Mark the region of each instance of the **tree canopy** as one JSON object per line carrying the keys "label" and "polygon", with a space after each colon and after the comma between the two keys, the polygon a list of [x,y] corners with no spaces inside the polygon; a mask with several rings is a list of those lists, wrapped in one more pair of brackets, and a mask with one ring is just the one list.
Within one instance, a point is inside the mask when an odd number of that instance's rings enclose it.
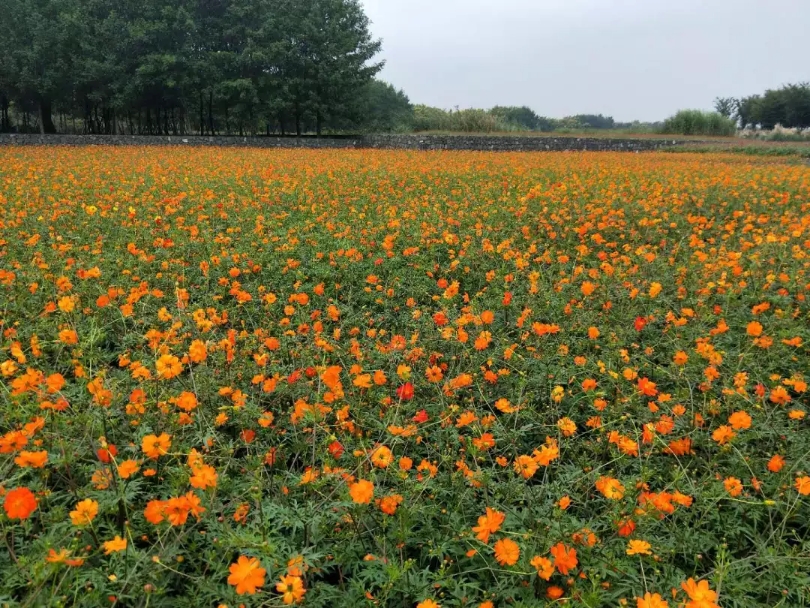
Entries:
{"label": "tree canopy", "polygon": [[735,117],[743,128],[750,126],[758,126],[764,129],[773,129],[777,124],[787,128],[810,129],[810,83],[787,84],[778,89],[769,89],[763,94],[752,95],[737,99],[727,98],[717,100],[716,104],[723,101],[725,110],[730,103],[734,113],[727,114]]}
{"label": "tree canopy", "polygon": [[23,121],[35,116],[41,132],[54,132],[63,122],[79,120],[82,130],[92,133],[132,132],[157,134],[277,131],[303,133],[355,122],[361,117],[373,78],[383,65],[374,59],[382,44],[371,37],[368,21],[359,0],[100,0],[3,0],[4,8],[0,13],[0,130],[11,129],[9,109],[12,105]]}

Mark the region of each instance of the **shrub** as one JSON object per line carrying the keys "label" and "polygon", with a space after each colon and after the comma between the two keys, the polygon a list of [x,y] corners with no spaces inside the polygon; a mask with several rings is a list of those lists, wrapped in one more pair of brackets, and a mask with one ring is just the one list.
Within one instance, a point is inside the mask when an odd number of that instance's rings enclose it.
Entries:
{"label": "shrub", "polygon": [[716,112],[709,112],[698,110],[680,110],[673,116],[665,120],[660,133],[669,134],[715,136],[733,136],[736,132],[736,124],[732,119],[727,118]]}

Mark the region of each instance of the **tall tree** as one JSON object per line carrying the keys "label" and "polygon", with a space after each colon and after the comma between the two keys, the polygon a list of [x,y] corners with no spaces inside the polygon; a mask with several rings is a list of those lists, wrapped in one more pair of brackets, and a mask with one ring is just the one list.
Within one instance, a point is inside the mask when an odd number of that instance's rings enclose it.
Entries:
{"label": "tall tree", "polygon": [[730,118],[734,112],[735,106],[735,99],[730,97],[717,97],[714,102],[714,110],[726,118]]}

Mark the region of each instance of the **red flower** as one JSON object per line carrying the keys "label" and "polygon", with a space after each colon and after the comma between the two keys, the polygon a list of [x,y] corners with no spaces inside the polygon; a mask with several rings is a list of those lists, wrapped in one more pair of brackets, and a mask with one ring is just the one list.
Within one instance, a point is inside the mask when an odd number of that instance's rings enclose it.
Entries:
{"label": "red flower", "polygon": [[340,442],[336,440],[329,444],[328,449],[330,455],[336,459],[340,458],[344,452],[344,448]]}
{"label": "red flower", "polygon": [[643,330],[647,323],[647,321],[645,317],[638,316],[635,320],[634,325],[635,329],[639,332]]}
{"label": "red flower", "polygon": [[414,394],[414,387],[412,383],[406,382],[397,389],[396,393],[398,398],[403,401],[407,401],[413,398]]}
{"label": "red flower", "polygon": [[27,487],[19,487],[11,490],[6,494],[3,505],[5,512],[10,519],[18,519],[23,520],[28,518],[37,508],[37,501],[35,495]]}
{"label": "red flower", "polygon": [[429,418],[427,412],[423,409],[418,412],[412,419],[413,421],[417,423],[421,423],[426,422]]}
{"label": "red flower", "polygon": [[116,446],[112,444],[108,444],[108,447],[99,449],[96,453],[100,461],[106,464],[110,462],[112,457],[116,456],[118,452]]}

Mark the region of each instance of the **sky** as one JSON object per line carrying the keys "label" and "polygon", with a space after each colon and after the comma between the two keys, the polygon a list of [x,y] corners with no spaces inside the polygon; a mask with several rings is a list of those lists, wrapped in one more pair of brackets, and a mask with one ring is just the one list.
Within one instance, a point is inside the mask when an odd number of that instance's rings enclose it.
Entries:
{"label": "sky", "polygon": [[371,33],[382,40],[385,66],[378,77],[405,91],[413,102],[449,109],[506,105],[527,105],[541,115],[552,117],[589,113],[611,115],[618,121],[660,121],[680,109],[711,109],[716,97],[740,97],[792,82],[810,81],[810,0],[361,0],[371,21]]}

